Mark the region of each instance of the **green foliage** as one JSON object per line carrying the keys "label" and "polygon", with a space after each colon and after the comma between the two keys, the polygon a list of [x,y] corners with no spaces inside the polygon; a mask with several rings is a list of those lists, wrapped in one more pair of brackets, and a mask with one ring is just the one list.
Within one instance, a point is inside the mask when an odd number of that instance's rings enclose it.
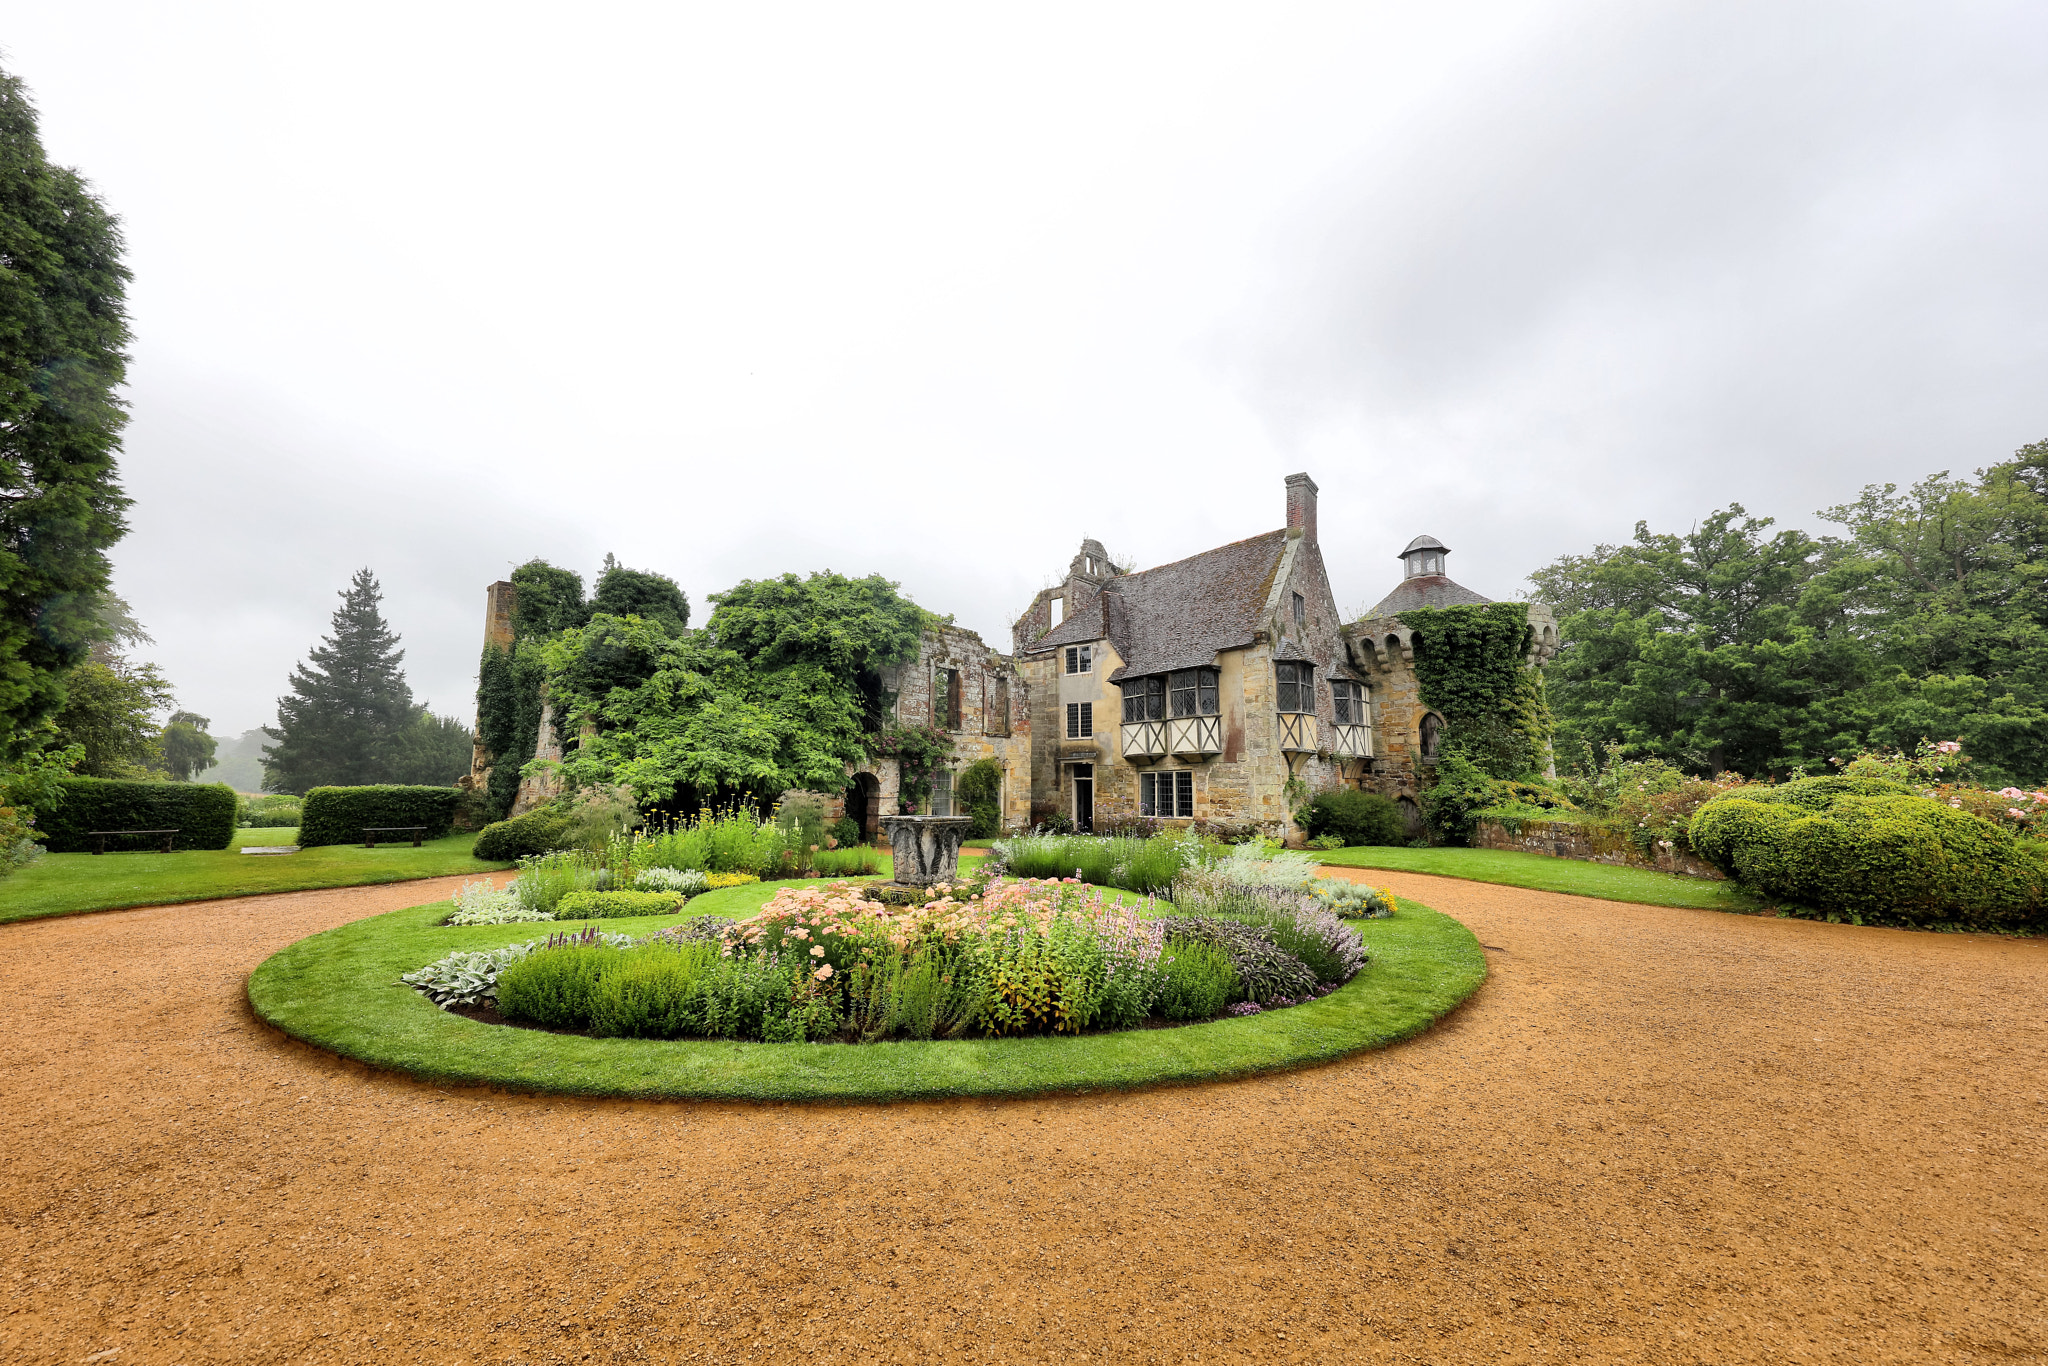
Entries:
{"label": "green foliage", "polygon": [[687,597],[673,580],[657,574],[624,568],[608,555],[606,567],[598,579],[591,601],[591,615],[604,614],[620,617],[635,616],[659,623],[672,634],[681,632],[687,627],[690,609]]}
{"label": "green foliage", "polygon": [[848,816],[843,816],[830,823],[827,829],[827,834],[840,848],[848,848],[858,845],[862,838],[862,832],[858,822]]}
{"label": "green foliage", "polygon": [[557,568],[537,557],[515,569],[509,579],[515,590],[513,628],[515,639],[540,640],[564,630],[580,627],[589,618],[590,610],[584,600],[584,586],[581,577],[573,571]]}
{"label": "green foliage", "polygon": [[1857,500],[1821,514],[1848,531],[1845,539],[1818,539],[1747,516],[1738,504],[1712,514],[1685,536],[1655,535],[1639,522],[1633,543],[1562,558],[1531,577],[1559,611],[1565,647],[1550,669],[1560,722],[1575,740],[1621,743],[1631,755],[1662,757],[1699,774],[1784,775],[1875,749],[1909,751],[1925,738],[1959,738],[1979,757],[1986,782],[2038,783],[2048,773],[2048,442],[2039,442],[1964,481],[1938,474],[1901,493],[1895,485],[1868,486]]}
{"label": "green foliage", "polygon": [[244,828],[276,828],[297,827],[303,819],[303,799],[285,795],[256,795],[247,797],[238,797],[237,826]]}
{"label": "green foliage", "polygon": [[517,818],[486,825],[479,834],[475,847],[475,857],[492,861],[506,861],[522,859],[564,847],[568,822],[566,812],[556,808],[543,808]]}
{"label": "green foliage", "polygon": [[874,875],[880,871],[880,853],[871,847],[857,846],[823,850],[814,855],[811,864],[812,874],[817,877],[848,878]]}
{"label": "green foliage", "polygon": [[622,951],[609,945],[577,945],[540,949],[504,966],[497,977],[497,1008],[504,1018],[529,1022],[548,1028],[576,1029],[587,1027],[591,1021],[594,996],[603,971],[620,960]]}
{"label": "green foliage", "polygon": [[1010,875],[1025,878],[1078,878],[1085,882],[1163,896],[1186,868],[1200,863],[1213,849],[1200,838],[1181,832],[1166,832],[1147,839],[1077,835],[1027,835],[1008,838],[990,846],[999,866]]}
{"label": "green foliage", "polygon": [[1443,753],[1461,753],[1490,776],[1509,779],[1534,777],[1542,767],[1551,729],[1541,672],[1524,664],[1529,630],[1526,604],[1509,602],[1419,609],[1400,615],[1415,634],[1415,665],[1421,702],[1443,715],[1447,727],[1441,746]]}
{"label": "green foliage", "polygon": [[1478,812],[1496,803],[1499,798],[1492,778],[1460,753],[1445,753],[1438,766],[1435,783],[1423,792],[1421,803],[1425,818],[1436,837],[1446,843],[1465,844],[1476,826]]}
{"label": "green foliage", "polygon": [[82,757],[79,749],[75,748],[32,753],[0,766],[0,877],[35,860],[43,853],[46,833],[37,829],[37,809],[47,812],[63,800],[62,784]]}
{"label": "green foliage", "polygon": [[954,745],[952,734],[936,726],[903,727],[894,724],[865,736],[867,754],[875,760],[894,759],[899,769],[899,802],[914,810],[921,810],[926,806],[937,771],[950,763]]}
{"label": "green foliage", "polygon": [[163,775],[164,759],[154,715],[172,702],[171,687],[154,664],[133,662],[109,651],[100,651],[66,674],[64,705],[55,717],[58,746],[78,746],[83,753],[77,771],[82,776],[116,779],[140,779]]}
{"label": "green foliage", "polygon": [[403,652],[380,614],[381,591],[369,568],[357,570],[331,619],[331,632],[291,674],[292,694],[278,698],[279,726],[267,730],[275,742],[264,751],[267,788],[302,794],[318,786],[364,786],[403,783],[437,776],[450,783],[468,767],[464,727],[431,717],[415,704],[401,668]]}
{"label": "green foliage", "polygon": [[1997,825],[1879,779],[1836,776],[1809,779],[1771,788],[1754,788],[1707,803],[1691,821],[1691,843],[1699,853],[1745,883],[1769,895],[1849,912],[1853,918],[1921,926],[1945,924],[2005,931],[2039,924],[2048,887],[2048,868]]}
{"label": "green foliage", "polygon": [[749,873],[759,876],[772,875],[786,866],[785,853],[791,852],[786,832],[774,822],[763,820],[749,809],[737,808],[719,812],[701,812],[693,818],[642,832],[634,858],[638,865],[702,870],[711,873]]}
{"label": "green foliage", "polygon": [[1404,821],[1396,804],[1384,795],[1351,789],[1337,789],[1316,794],[1296,818],[1311,837],[1336,836],[1338,848],[1350,845],[1394,845],[1407,843],[1408,837]]}
{"label": "green foliage", "polygon": [[968,837],[979,839],[991,838],[1001,833],[1000,795],[1003,773],[1001,765],[992,758],[983,758],[965,767],[955,780],[955,797],[961,811],[974,820]]}
{"label": "green foliage", "polygon": [[[585,849],[558,849],[553,851],[519,856],[521,872],[513,885],[523,904],[535,910],[555,913],[564,897],[572,893],[597,889],[603,869],[599,861]],[[480,833],[477,843],[481,848],[485,841]],[[495,827],[486,827],[485,835]]]}
{"label": "green foliage", "polygon": [[553,909],[558,920],[644,917],[671,914],[680,909],[686,899],[681,893],[672,891],[649,891],[618,890],[614,891],[575,891],[562,896]]}
{"label": "green foliage", "polygon": [[1241,985],[1233,999],[1245,999],[1261,1004],[1307,999],[1316,995],[1317,979],[1313,970],[1275,941],[1270,926],[1222,918],[1180,915],[1161,920],[1169,943],[1177,939],[1210,945],[1226,955]]}
{"label": "green foliage", "polygon": [[590,1031],[600,1037],[677,1038],[691,1031],[694,1020],[691,1008],[695,985],[716,967],[716,950],[708,942],[678,945],[656,944],[625,951],[602,972],[591,995]]}
{"label": "green foliage", "polygon": [[0,764],[46,745],[43,723],[66,703],[66,676],[85,661],[89,648],[107,638],[97,610],[110,578],[106,550],[124,534],[127,499],[117,482],[116,459],[126,415],[118,392],[125,379],[127,326],[124,292],[130,274],[120,260],[124,244],[116,221],[76,172],[50,164],[40,140],[36,113],[19,78],[0,72],[0,331]]}
{"label": "green foliage", "polygon": [[455,788],[408,785],[320,786],[307,793],[303,803],[298,842],[303,847],[363,842],[365,828],[423,826],[425,839],[441,839],[451,831],[457,792]]}
{"label": "green foliage", "polygon": [[969,956],[941,944],[918,949],[897,976],[889,1013],[890,1033],[915,1040],[947,1039],[962,1037],[982,1016],[987,1007],[988,981]]}
{"label": "green foliage", "polygon": [[1164,982],[1153,1010],[1164,1019],[1181,1021],[1210,1019],[1221,1014],[1228,1005],[1242,997],[1243,983],[1228,954],[1214,945],[1182,937],[1167,939],[1158,965]]}
{"label": "green foliage", "polygon": [[165,769],[174,781],[189,781],[214,763],[217,742],[207,733],[210,722],[208,718],[184,711],[174,713],[164,727],[159,739],[159,747]]}
{"label": "green foliage", "polygon": [[[48,835],[48,849],[54,853],[87,853],[95,846],[89,832],[96,830],[178,829],[172,848],[179,850],[217,850],[227,848],[235,832],[236,794],[224,785],[112,780],[77,777],[59,780],[60,799],[45,810],[38,808],[37,826]],[[109,841],[109,849],[155,847],[153,843]]]}

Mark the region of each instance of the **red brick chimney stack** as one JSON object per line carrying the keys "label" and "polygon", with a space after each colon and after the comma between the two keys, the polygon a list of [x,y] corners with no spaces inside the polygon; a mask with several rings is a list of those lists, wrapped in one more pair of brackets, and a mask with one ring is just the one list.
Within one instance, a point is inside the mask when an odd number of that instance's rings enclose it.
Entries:
{"label": "red brick chimney stack", "polygon": [[1317,486],[1307,473],[1296,473],[1286,477],[1287,501],[1287,528],[1291,533],[1298,531],[1308,547],[1313,549],[1317,544]]}

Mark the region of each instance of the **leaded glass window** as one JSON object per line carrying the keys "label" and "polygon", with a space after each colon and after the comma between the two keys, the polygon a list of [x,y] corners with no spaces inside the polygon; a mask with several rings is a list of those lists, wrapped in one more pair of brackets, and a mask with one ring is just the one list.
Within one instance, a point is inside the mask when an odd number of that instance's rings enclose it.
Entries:
{"label": "leaded glass window", "polygon": [[1155,676],[1130,681],[1123,684],[1123,721],[1136,722],[1162,719],[1164,715],[1167,681],[1162,677]]}
{"label": "leaded glass window", "polygon": [[1181,670],[1170,675],[1171,716],[1178,717],[1217,714],[1218,706],[1217,670],[1212,669]]}
{"label": "leaded glass window", "polygon": [[1289,661],[1276,663],[1277,690],[1278,694],[1277,710],[1284,713],[1308,713],[1314,710],[1315,696],[1312,665]]}

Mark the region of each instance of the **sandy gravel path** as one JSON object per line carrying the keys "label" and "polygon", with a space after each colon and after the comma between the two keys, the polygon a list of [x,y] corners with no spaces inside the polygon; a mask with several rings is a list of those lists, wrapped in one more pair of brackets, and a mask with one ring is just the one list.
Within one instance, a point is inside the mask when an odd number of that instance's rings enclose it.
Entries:
{"label": "sandy gravel path", "polygon": [[0,1192],[0,1360],[8,1363],[853,1361],[2008,1362],[2048,1359],[2048,1265],[2043,1186],[2048,946],[1628,906],[1412,875],[1379,876],[1473,926],[1496,975],[1453,1020],[1413,1044],[1308,1073],[1197,1089],[1023,1102],[827,1107],[601,1103],[441,1090],[350,1066],[281,1039],[251,1019],[240,993],[245,974],[269,952],[314,930],[442,894],[443,883],[310,892],[0,927],[0,991],[14,1022],[0,1093],[5,1163]]}

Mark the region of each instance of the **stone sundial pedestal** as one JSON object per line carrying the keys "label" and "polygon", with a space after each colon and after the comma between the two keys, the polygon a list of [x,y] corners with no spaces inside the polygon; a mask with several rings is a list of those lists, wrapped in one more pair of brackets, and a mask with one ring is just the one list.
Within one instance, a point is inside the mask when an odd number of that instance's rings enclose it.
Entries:
{"label": "stone sundial pedestal", "polygon": [[956,879],[959,850],[972,824],[970,817],[898,815],[879,817],[879,824],[890,840],[894,866],[894,883],[906,886],[927,887],[940,883],[950,883]]}

